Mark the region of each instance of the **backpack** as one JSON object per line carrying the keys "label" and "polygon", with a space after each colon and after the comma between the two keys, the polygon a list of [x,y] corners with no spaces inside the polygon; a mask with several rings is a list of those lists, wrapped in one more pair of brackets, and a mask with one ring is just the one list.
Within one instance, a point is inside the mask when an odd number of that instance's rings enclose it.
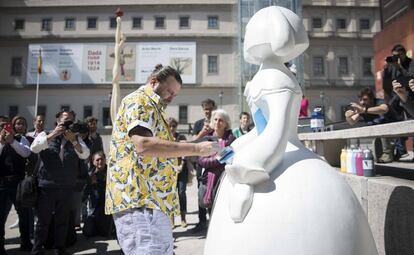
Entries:
{"label": "backpack", "polygon": [[18,206],[26,208],[30,208],[35,206],[37,202],[38,194],[38,188],[37,173],[40,167],[41,162],[40,157],[36,154],[34,154],[30,156],[34,158],[37,157],[37,160],[35,165],[33,169],[33,171],[27,171],[25,176],[23,180],[18,184],[16,194],[16,202]]}

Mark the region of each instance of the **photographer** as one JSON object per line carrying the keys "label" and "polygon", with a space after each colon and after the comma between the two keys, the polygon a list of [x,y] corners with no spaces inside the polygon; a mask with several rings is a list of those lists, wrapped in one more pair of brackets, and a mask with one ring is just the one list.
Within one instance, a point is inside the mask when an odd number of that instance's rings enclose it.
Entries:
{"label": "photographer", "polygon": [[[350,125],[353,125],[360,121],[365,123],[367,125],[371,125],[382,124],[392,122],[392,116],[390,116],[388,104],[384,104],[382,100],[375,98],[373,89],[367,88],[361,90],[358,96],[359,100],[359,103],[352,102],[350,105],[351,109],[345,112],[345,116],[347,121]],[[375,157],[377,162],[384,163],[389,163],[393,161],[393,152],[391,144],[391,140],[386,138],[374,139]]]}
{"label": "photographer", "polygon": [[402,84],[395,80],[392,83],[393,87],[393,91],[395,92],[398,97],[400,101],[400,106],[404,108],[405,111],[409,118],[414,118],[414,79],[410,79],[408,84],[408,88],[403,86]]}
{"label": "photographer", "polygon": [[55,254],[65,254],[65,246],[70,208],[70,204],[75,186],[77,174],[80,172],[80,161],[89,157],[89,150],[83,141],[78,135],[79,129],[78,125],[74,124],[75,114],[73,111],[62,111],[56,114],[57,122],[55,129],[48,135],[44,132],[40,133],[33,142],[31,149],[34,153],[39,153],[42,162],[38,173],[39,189],[39,195],[36,207],[38,215],[38,221],[36,227],[34,244],[32,254],[43,254],[43,248],[48,236],[50,222],[54,217],[54,244]]}
{"label": "photographer", "polygon": [[[392,55],[388,56],[385,60],[386,64],[384,68],[383,81],[384,98],[386,103],[388,104],[390,113],[394,120],[395,121],[401,121],[406,120],[405,113],[409,114],[404,106],[399,95],[394,92],[394,87],[400,85],[408,92],[410,98],[411,91],[408,84],[410,80],[414,78],[414,62],[406,54],[406,49],[400,44],[396,44],[391,51]],[[406,138],[397,138],[395,143],[396,149],[395,159],[408,155],[405,145]]]}

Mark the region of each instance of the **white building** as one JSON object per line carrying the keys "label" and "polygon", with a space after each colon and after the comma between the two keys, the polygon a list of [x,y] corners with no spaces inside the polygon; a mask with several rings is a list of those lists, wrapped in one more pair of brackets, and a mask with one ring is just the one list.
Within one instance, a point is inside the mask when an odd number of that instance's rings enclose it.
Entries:
{"label": "white building", "polygon": [[[101,65],[108,70],[112,69],[110,51],[114,41],[115,27],[115,10],[120,6],[125,13],[122,19],[122,31],[127,37],[128,49],[134,50],[135,58],[131,65],[136,72],[131,82],[121,82],[122,96],[138,88],[140,71],[139,50],[142,43],[170,45],[175,46],[183,42],[195,45],[195,53],[188,53],[195,67],[191,70],[193,81],[186,83],[176,100],[167,110],[169,115],[178,119],[183,123],[192,123],[202,117],[200,103],[203,99],[211,98],[229,112],[234,124],[238,123],[242,86],[254,72],[244,69],[244,75],[240,75],[240,54],[242,29],[239,24],[246,24],[249,16],[262,7],[276,4],[293,8],[302,13],[304,23],[310,38],[310,47],[303,56],[303,65],[297,68],[304,71],[299,76],[305,85],[304,90],[310,102],[310,109],[317,105],[325,105],[328,120],[335,121],[343,119],[343,107],[355,100],[359,90],[366,86],[374,86],[374,77],[372,71],[373,54],[372,39],[374,34],[380,30],[379,0],[240,0],[223,0],[143,0],[139,1],[127,0],[118,1],[117,6],[108,0],[95,1],[65,0],[44,1],[2,0],[0,4],[0,63],[3,67],[0,72],[0,115],[22,115],[30,121],[34,114],[35,96],[35,76],[29,78],[27,74],[34,71],[35,55],[30,59],[29,45],[33,48],[46,44],[83,47],[83,55],[88,47],[104,44],[106,60]],[[58,72],[53,78],[41,83],[40,88],[39,112],[46,112],[48,129],[53,127],[54,114],[63,108],[73,109],[81,120],[88,115],[96,116],[100,120],[99,127],[110,124],[109,109],[111,88],[110,77],[106,76],[99,81],[83,78],[88,59],[84,58],[79,62],[83,64],[81,73],[74,71],[73,78],[78,78],[77,82],[63,81]],[[148,62],[153,64],[154,59],[147,57]],[[47,65],[43,68],[47,74]]]}
{"label": "white building", "polygon": [[[64,44],[66,48],[79,47],[85,52],[89,46],[103,45],[109,51],[113,44],[116,24],[114,11],[119,7],[125,12],[122,18],[122,32],[126,35],[128,47],[134,50],[144,43],[148,45],[163,43],[166,48],[169,44],[176,46],[183,42],[195,45],[195,52],[189,54],[196,70],[189,70],[195,79],[190,83],[186,83],[176,100],[167,110],[169,115],[178,119],[183,123],[192,123],[202,117],[200,104],[203,99],[210,98],[216,101],[218,105],[229,111],[233,120],[237,122],[239,110],[238,105],[238,79],[237,16],[237,0],[220,1],[216,0],[152,0],[135,1],[131,0],[118,1],[116,6],[113,1],[103,0],[97,1],[65,0],[44,1],[2,0],[0,4],[0,63],[3,67],[0,72],[0,115],[22,115],[30,121],[34,114],[36,78],[35,69],[36,56],[30,57],[29,44],[33,48],[47,44],[52,48]],[[103,78],[101,82],[93,82],[83,77],[88,61],[85,56],[77,62],[73,62],[68,76],[63,77],[52,68],[60,69],[67,63],[65,59],[55,59],[53,64],[47,57],[47,48],[43,53],[44,73],[40,85],[39,112],[46,112],[48,129],[53,127],[54,114],[63,108],[70,108],[78,114],[78,120],[92,114],[100,120],[99,127],[110,124],[109,113],[111,86],[110,77]],[[137,76],[134,82],[120,83],[123,96],[138,88]],[[101,68],[112,69],[109,53],[107,51],[105,63],[100,63]],[[33,77],[27,74],[33,71]],[[82,68],[77,65],[82,62]],[[140,66],[146,66],[141,61]]]}
{"label": "white building", "polygon": [[310,102],[310,109],[317,105],[325,105],[327,118],[332,121],[337,121],[343,119],[344,108],[351,102],[356,101],[358,92],[363,88],[368,86],[374,88],[375,83],[373,71],[373,35],[381,30],[379,4],[379,0],[303,0],[303,18],[305,27],[309,34],[310,46],[304,55],[304,73],[305,93]]}

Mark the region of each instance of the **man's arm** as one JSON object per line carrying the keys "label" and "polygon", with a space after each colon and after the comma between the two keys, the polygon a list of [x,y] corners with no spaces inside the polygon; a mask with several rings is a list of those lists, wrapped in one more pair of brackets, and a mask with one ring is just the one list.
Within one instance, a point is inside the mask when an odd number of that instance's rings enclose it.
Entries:
{"label": "man's arm", "polygon": [[389,110],[388,105],[384,104],[380,104],[380,105],[372,107],[367,107],[366,111],[364,111],[368,114],[372,114],[381,115],[386,114]]}
{"label": "man's arm", "polygon": [[16,152],[16,153],[20,155],[21,157],[26,158],[30,155],[31,151],[30,150],[30,145],[27,139],[26,138],[22,136],[20,142],[14,139],[12,143],[11,142],[11,146]]}
{"label": "man's arm", "polygon": [[179,142],[174,142],[163,140],[153,136],[151,131],[141,126],[137,126],[130,131],[129,135],[136,148],[137,153],[147,156],[162,157],[172,157],[195,156],[208,156],[212,154],[218,150],[218,144],[214,142],[189,143]]}
{"label": "man's arm", "polygon": [[353,125],[357,123],[361,118],[360,114],[355,111],[351,110],[349,110],[345,112],[346,121],[347,121],[349,125]]}

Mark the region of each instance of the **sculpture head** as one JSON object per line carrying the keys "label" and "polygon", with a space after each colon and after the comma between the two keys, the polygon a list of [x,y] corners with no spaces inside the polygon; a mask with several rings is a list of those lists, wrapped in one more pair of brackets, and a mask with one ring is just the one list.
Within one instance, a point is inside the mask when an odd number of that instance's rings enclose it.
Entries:
{"label": "sculpture head", "polygon": [[301,19],[294,13],[288,9],[276,6],[273,6],[264,8],[255,13],[246,26],[246,30],[244,44],[244,57],[247,62],[254,64],[260,64],[267,58],[276,56],[280,58],[281,62],[288,62],[303,53],[309,45],[308,37]]}

